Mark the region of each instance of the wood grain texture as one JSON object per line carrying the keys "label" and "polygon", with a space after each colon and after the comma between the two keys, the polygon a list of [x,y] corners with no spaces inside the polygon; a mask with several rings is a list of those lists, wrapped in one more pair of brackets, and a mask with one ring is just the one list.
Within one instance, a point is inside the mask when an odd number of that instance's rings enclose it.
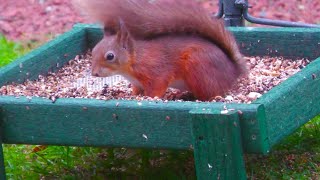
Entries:
{"label": "wood grain texture", "polygon": [[77,23],[79,24],[75,24],[74,27],[75,28],[85,29],[86,33],[87,43],[87,49],[93,49],[96,44],[103,38],[103,30],[102,32],[103,27],[101,25],[97,24],[87,24]]}
{"label": "wood grain texture", "polygon": [[266,56],[266,55],[274,57],[277,56],[282,56],[286,58],[291,58],[295,59],[300,58],[307,58],[313,60],[320,56],[320,28],[258,28],[246,27],[244,28],[230,28],[231,32],[234,33],[242,53],[247,56]]}
{"label": "wood grain texture", "polygon": [[220,111],[211,111],[191,110],[190,112],[193,116],[192,124],[194,147],[194,153],[197,177],[199,179],[239,179],[246,179],[246,175],[243,157],[243,152],[242,148],[239,118],[237,112],[230,112],[222,115]]}
{"label": "wood grain texture", "polygon": [[[141,102],[133,101],[113,100],[107,101],[83,99],[58,99],[54,104],[50,100],[39,98],[33,98],[31,101],[23,97],[17,99],[14,97],[2,96],[0,99],[0,105],[2,108],[2,118],[4,130],[4,135],[3,139],[4,143],[46,144],[63,145],[92,146],[140,147],[155,148],[189,149],[192,144],[191,125],[191,118],[189,112],[192,109],[199,109],[203,111],[209,111],[214,109],[220,111],[224,109],[224,104],[220,103],[171,102],[167,103],[161,102],[151,102],[145,101]],[[247,128],[242,133],[245,151],[249,153],[264,153],[268,150],[268,146],[264,132],[265,127],[260,125],[264,119],[258,114],[262,107],[257,104],[246,105],[240,104],[229,104],[227,109],[242,110],[241,121],[242,126]],[[256,138],[252,140],[252,134],[256,134]],[[252,121],[257,122],[252,125]]]}
{"label": "wood grain texture", "polygon": [[320,113],[320,58],[319,58],[310,64],[300,72],[291,77],[278,86],[274,88],[270,91],[261,97],[257,102],[265,105],[266,118],[269,140],[271,145],[275,145],[281,140],[288,135],[292,133],[298,128]]}
{"label": "wood grain texture", "polygon": [[59,36],[55,39],[36,49],[5,67],[1,68],[0,73],[0,87],[8,83],[13,82],[21,83],[28,79],[30,80],[37,79],[39,74],[46,75],[49,71],[53,72],[60,68],[68,61],[74,58],[76,55],[81,54],[87,50],[85,30],[84,28],[75,28],[70,31],[64,34]]}

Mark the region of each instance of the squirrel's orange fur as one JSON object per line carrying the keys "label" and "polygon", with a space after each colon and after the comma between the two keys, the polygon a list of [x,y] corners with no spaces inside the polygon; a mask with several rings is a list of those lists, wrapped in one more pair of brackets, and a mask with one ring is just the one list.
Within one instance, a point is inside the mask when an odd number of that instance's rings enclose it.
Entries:
{"label": "squirrel's orange fur", "polygon": [[208,100],[215,96],[224,94],[236,81],[238,77],[246,71],[246,67],[233,36],[226,30],[222,21],[210,17],[203,8],[196,3],[190,0],[173,0],[169,1],[159,0],[150,1],[146,0],[75,0],[87,13],[104,24],[105,36],[96,46],[93,50],[92,70],[94,75],[99,76],[108,76],[116,74],[124,75],[132,84],[134,94],[144,93],[144,95],[162,97],[168,87],[174,87],[191,91],[199,100]]}

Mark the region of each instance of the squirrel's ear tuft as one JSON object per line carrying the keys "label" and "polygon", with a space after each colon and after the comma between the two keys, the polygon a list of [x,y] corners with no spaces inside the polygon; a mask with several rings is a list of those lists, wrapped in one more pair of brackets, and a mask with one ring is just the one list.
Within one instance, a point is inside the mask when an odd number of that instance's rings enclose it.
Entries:
{"label": "squirrel's ear tuft", "polygon": [[120,46],[121,46],[125,49],[129,50],[129,51],[133,50],[133,40],[123,20],[121,19],[119,19],[119,29],[117,35],[117,40]]}

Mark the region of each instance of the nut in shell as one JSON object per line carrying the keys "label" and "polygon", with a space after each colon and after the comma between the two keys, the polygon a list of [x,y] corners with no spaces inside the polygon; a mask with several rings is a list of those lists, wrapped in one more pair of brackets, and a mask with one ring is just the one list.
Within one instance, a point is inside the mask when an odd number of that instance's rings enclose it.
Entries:
{"label": "nut in shell", "polygon": [[256,92],[250,92],[247,96],[249,100],[254,100],[261,97],[262,95],[260,93]]}

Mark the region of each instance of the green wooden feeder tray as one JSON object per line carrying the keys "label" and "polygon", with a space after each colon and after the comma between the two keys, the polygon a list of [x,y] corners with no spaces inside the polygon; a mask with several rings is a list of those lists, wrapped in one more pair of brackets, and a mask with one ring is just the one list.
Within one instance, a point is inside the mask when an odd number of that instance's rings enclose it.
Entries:
{"label": "green wooden feeder tray", "polygon": [[[301,71],[274,88],[257,100],[250,104],[227,104],[227,109],[234,109],[225,114],[221,113],[225,104],[221,103],[175,102],[157,102],[125,100],[101,100],[61,98],[54,103],[50,100],[36,97],[31,98],[20,97],[0,96],[0,132],[2,143],[9,144],[27,144],[89,146],[176,149],[194,149],[197,175],[198,179],[235,179],[246,179],[243,158],[243,153],[252,153],[267,154],[275,144],[320,113],[320,58],[316,59],[320,54],[320,29],[290,28],[230,28],[237,40],[243,54],[247,56],[282,56],[286,58],[307,58],[313,61]],[[58,70],[57,64],[61,66],[77,55],[82,54],[93,47],[102,37],[102,32],[99,27],[90,25],[78,24],[71,30],[5,67],[0,69],[0,86],[14,82],[21,83],[28,79],[37,79],[39,74],[45,75],[50,71]],[[0,154],[0,177],[5,178],[4,173],[3,155]]]}

